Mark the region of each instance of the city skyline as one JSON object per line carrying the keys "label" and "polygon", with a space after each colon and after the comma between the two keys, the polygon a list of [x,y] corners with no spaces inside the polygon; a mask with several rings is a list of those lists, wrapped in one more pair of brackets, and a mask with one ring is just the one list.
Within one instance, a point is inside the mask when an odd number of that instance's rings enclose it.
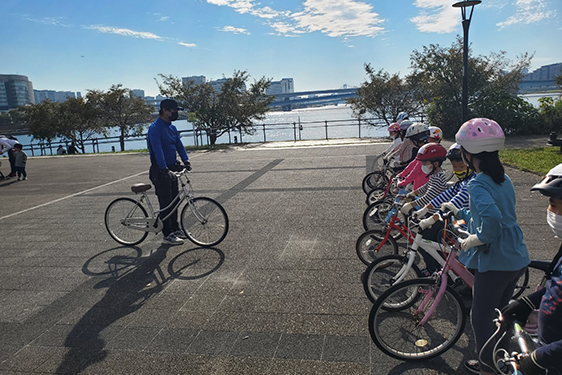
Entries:
{"label": "city skyline", "polygon": [[[332,0],[262,0],[164,0],[155,4],[126,0],[115,2],[99,0],[94,3],[77,3],[69,0],[47,3],[37,0],[5,0],[0,5],[0,31],[10,36],[2,39],[2,51],[7,58],[0,60],[0,74],[18,74],[27,76],[36,90],[72,91],[84,94],[90,89],[107,90],[113,84],[122,84],[129,89],[142,89],[148,97],[159,94],[155,80],[160,73],[180,77],[203,75],[209,80],[231,77],[235,70],[245,70],[251,75],[250,83],[264,76],[275,81],[291,76],[294,80],[294,92],[338,88],[343,85],[358,86],[365,80],[364,63],[404,76],[409,73],[410,53],[433,43],[449,47],[462,32],[459,10],[451,6],[455,1],[436,0],[382,1]],[[559,19],[562,3],[558,0],[485,0],[475,7],[469,38],[474,56],[504,51],[511,60],[526,52],[534,54],[529,71],[562,61],[562,52],[557,41],[562,33],[562,23]]]}

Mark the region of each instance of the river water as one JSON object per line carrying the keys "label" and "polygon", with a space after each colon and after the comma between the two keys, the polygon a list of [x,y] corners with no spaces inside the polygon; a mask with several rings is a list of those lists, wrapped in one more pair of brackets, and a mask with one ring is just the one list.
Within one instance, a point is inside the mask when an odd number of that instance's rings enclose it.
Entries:
{"label": "river water", "polygon": [[[325,139],[363,137],[370,137],[375,138],[387,136],[386,126],[382,123],[378,126],[367,125],[364,120],[359,127],[358,119],[354,118],[350,106],[343,105],[297,109],[290,111],[268,112],[264,121],[256,123],[254,135],[248,135],[236,133],[222,135],[216,143],[225,143],[234,142],[236,137],[236,142],[253,142]],[[532,104],[538,107],[538,98],[545,96],[550,96],[556,99],[559,94],[547,93],[535,93],[521,96]],[[126,141],[126,150],[146,149],[146,141],[142,139],[133,141]],[[100,138],[99,152],[111,152],[113,147],[119,151],[119,142],[104,143]],[[180,132],[192,130],[192,124],[185,120],[180,120],[173,123]],[[182,142],[187,146],[194,146],[196,142],[192,132],[186,132],[182,134]],[[25,146],[32,143],[32,137],[28,135],[18,136],[18,140]],[[93,152],[92,141],[87,141],[86,146],[86,152]],[[199,144],[207,144],[207,138],[197,140]],[[326,130],[326,121],[328,126]]]}

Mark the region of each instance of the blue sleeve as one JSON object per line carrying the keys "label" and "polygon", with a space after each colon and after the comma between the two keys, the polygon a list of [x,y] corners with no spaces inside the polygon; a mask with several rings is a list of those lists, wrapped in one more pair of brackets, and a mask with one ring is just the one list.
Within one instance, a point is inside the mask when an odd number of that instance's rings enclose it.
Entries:
{"label": "blue sleeve", "polygon": [[187,161],[189,159],[187,153],[183,144],[181,140],[180,135],[176,128],[172,125],[176,133],[176,150],[178,153],[180,157],[183,162]]}
{"label": "blue sleeve", "polygon": [[545,367],[551,369],[562,369],[562,340],[558,340],[538,348],[535,353],[537,362],[540,366]]}
{"label": "blue sleeve", "polygon": [[449,201],[454,197],[458,188],[456,184],[454,186],[448,189],[430,201],[430,203],[434,208],[438,208],[442,205],[441,204]]}
{"label": "blue sleeve", "polygon": [[148,135],[147,137],[149,141],[149,146],[151,153],[155,159],[157,164],[160,169],[163,169],[167,167],[161,141],[161,134],[153,128],[149,128]]}
{"label": "blue sleeve", "polygon": [[479,186],[475,186],[470,192],[470,197],[475,209],[479,214],[481,222],[478,228],[475,228],[479,240],[486,244],[493,242],[500,233],[501,235],[501,225],[502,215],[493,198],[485,189]]}

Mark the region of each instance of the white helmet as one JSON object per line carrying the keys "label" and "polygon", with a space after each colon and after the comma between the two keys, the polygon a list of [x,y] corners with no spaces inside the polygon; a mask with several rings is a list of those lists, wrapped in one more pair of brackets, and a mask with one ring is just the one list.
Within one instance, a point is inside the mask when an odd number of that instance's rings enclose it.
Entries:
{"label": "white helmet", "polygon": [[434,126],[429,126],[430,135],[429,136],[430,138],[434,138],[440,141],[443,139],[443,134],[442,130],[438,127]]}
{"label": "white helmet", "polygon": [[426,140],[429,135],[429,127],[427,124],[421,123],[418,122],[411,125],[407,130],[405,136],[405,138],[409,138],[413,140],[422,140],[424,137]]}
{"label": "white helmet", "polygon": [[399,122],[400,122],[404,120],[409,118],[408,113],[406,112],[400,112],[397,117],[396,121]]}

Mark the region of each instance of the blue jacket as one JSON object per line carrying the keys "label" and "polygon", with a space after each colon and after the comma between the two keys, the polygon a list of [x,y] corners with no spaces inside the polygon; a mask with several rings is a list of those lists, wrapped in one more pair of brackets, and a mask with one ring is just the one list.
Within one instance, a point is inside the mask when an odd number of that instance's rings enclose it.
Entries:
{"label": "blue jacket", "polygon": [[174,165],[176,162],[176,152],[178,153],[182,161],[188,160],[188,155],[181,141],[180,136],[175,126],[170,123],[167,123],[159,117],[155,122],[150,125],[147,137],[148,148],[150,152],[151,164],[157,164],[160,169],[163,169],[170,165]]}
{"label": "blue jacket", "polygon": [[466,252],[462,251],[459,260],[469,268],[476,269],[480,272],[495,271],[515,271],[526,267],[530,262],[526,245],[523,240],[523,234],[517,223],[515,208],[515,194],[512,182],[506,174],[506,180],[500,185],[496,184],[491,177],[483,173],[479,173],[468,183],[467,188],[470,197],[469,202],[469,209],[465,208],[459,211],[459,217],[464,219],[468,224],[470,234],[476,234],[484,245],[470,249]]}

